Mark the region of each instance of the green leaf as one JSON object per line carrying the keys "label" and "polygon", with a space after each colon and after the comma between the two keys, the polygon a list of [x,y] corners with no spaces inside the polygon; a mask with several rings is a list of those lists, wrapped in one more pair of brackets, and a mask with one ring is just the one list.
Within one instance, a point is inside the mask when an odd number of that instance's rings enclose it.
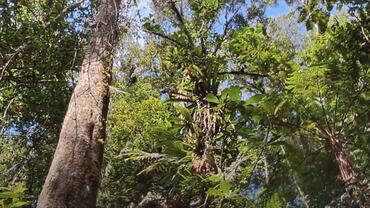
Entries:
{"label": "green leaf", "polygon": [[207,180],[211,182],[215,182],[213,183],[218,182],[222,179],[218,176],[216,175],[212,175],[208,177],[207,176]]}
{"label": "green leaf", "polygon": [[231,188],[231,184],[227,181],[222,181],[220,184],[220,188],[222,192],[229,192]]}
{"label": "green leaf", "polygon": [[251,119],[253,121],[256,123],[258,123],[262,120],[262,116],[258,115],[253,115]]}
{"label": "green leaf", "polygon": [[193,64],[194,65],[192,65],[188,68],[191,72],[192,74],[199,78],[203,76],[204,76],[204,75],[201,69],[197,66]]}
{"label": "green leaf", "polygon": [[20,196],[20,194],[19,193],[8,191],[10,192],[1,192],[0,195],[0,199],[15,198],[19,198]]}
{"label": "green leaf", "polygon": [[306,24],[306,29],[308,30],[312,30],[312,29],[314,25],[313,21],[310,19],[308,19],[305,24]]}
{"label": "green leaf", "polygon": [[211,93],[207,95],[204,99],[209,102],[212,103],[214,103],[219,104],[220,102],[218,98],[213,94]]}
{"label": "green leaf", "polygon": [[282,108],[285,104],[286,102],[286,100],[285,100],[281,102],[275,107],[274,114],[274,115],[278,115],[277,114]]}
{"label": "green leaf", "polygon": [[182,141],[165,141],[164,143],[163,141],[164,147],[164,152],[169,155],[174,156],[184,156],[183,145]]}
{"label": "green leaf", "polygon": [[209,190],[208,188],[207,194],[211,196],[221,196],[222,194],[222,192],[221,194],[219,190],[214,188],[210,188]]}
{"label": "green leaf", "polygon": [[214,0],[204,0],[204,3],[206,7],[209,7],[213,5],[214,4]]}
{"label": "green leaf", "polygon": [[14,208],[18,208],[27,206],[33,204],[30,202],[21,201],[17,202],[11,205],[13,206],[10,207]]}
{"label": "green leaf", "polygon": [[156,24],[158,25],[154,25],[149,22],[145,22],[147,23],[143,24],[143,27],[148,30],[151,31],[159,33],[163,32],[161,30],[161,29],[160,25]]}
{"label": "green leaf", "polygon": [[243,137],[247,137],[253,135],[255,132],[255,130],[251,128],[245,127],[240,129],[237,131],[237,134]]}
{"label": "green leaf", "polygon": [[156,163],[154,164],[149,166],[140,171],[137,175],[147,174],[155,170],[157,170],[157,167],[158,163]]}
{"label": "green leaf", "polygon": [[183,116],[186,121],[190,121],[192,120],[190,111],[189,109],[182,106],[176,106],[176,110],[182,115],[180,116]]}
{"label": "green leaf", "polygon": [[266,95],[261,94],[257,94],[252,96],[245,102],[245,105],[248,105],[255,104],[261,101],[265,96]]}
{"label": "green leaf", "polygon": [[[178,135],[183,127],[182,125],[175,125],[171,127],[167,130],[169,134],[174,136]],[[163,131],[163,129],[160,130]]]}
{"label": "green leaf", "polygon": [[370,92],[364,92],[360,94],[360,97],[367,101],[369,101],[370,99]]}
{"label": "green leaf", "polygon": [[13,192],[18,193],[24,193],[27,189],[24,184],[20,183],[21,184],[17,184],[13,189]]}
{"label": "green leaf", "polygon": [[242,94],[240,88],[236,86],[232,86],[232,87],[226,89],[222,91],[222,95],[223,94],[227,95],[230,100],[233,101],[237,101],[241,100]]}
{"label": "green leaf", "polygon": [[269,113],[272,113],[273,111],[274,106],[269,102],[265,100],[259,103],[263,109]]}

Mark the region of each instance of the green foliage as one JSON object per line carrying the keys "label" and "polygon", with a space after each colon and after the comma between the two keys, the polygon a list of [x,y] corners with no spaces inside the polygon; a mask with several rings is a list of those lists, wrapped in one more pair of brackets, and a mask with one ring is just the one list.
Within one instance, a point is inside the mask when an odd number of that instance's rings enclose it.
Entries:
{"label": "green foliage", "polygon": [[[233,85],[221,90],[220,83],[224,81],[230,82],[231,78],[222,74],[231,70],[238,71],[239,67],[231,68],[227,66],[227,57],[240,52],[228,48],[226,40],[221,41],[222,35],[218,34],[210,27],[206,29],[205,24],[213,24],[214,18],[218,18],[217,13],[222,13],[224,9],[230,9],[240,5],[228,2],[214,1],[194,1],[189,4],[194,19],[184,20],[177,19],[172,26],[176,29],[168,33],[164,27],[154,19],[145,21],[144,28],[153,34],[162,37],[171,44],[158,45],[162,50],[155,49],[161,61],[158,79],[168,84],[164,89],[175,102],[178,98],[187,99],[190,103],[164,103],[159,100],[141,96],[143,85],[139,84],[132,89],[120,86],[126,93],[122,94],[122,98],[115,100],[112,113],[110,133],[113,143],[108,146],[107,160],[109,164],[114,164],[111,171],[131,164],[131,169],[121,173],[138,175],[124,182],[142,195],[150,190],[160,194],[165,198],[170,198],[177,194],[181,194],[186,202],[206,200],[203,203],[211,203],[214,207],[219,201],[229,207],[246,205],[249,200],[240,194],[250,182],[238,183],[236,179],[241,177],[250,178],[255,173],[249,166],[253,165],[253,160],[246,160],[247,156],[258,159],[257,152],[249,148],[239,148],[247,146],[249,135],[237,141],[234,136],[239,129],[246,127],[243,123],[253,118],[257,120],[257,115],[241,114],[244,109],[243,88]],[[220,168],[220,174],[228,174],[228,179],[208,181],[204,178],[215,176],[211,174],[201,174],[194,171],[194,154],[202,149],[204,134],[210,134],[214,143],[213,149],[215,161]],[[249,61],[256,69],[251,71],[261,72],[257,67],[268,58],[269,45],[260,28],[256,31],[251,29],[250,34],[255,36],[258,42],[248,39],[239,44],[247,43],[259,47],[256,51],[263,49],[267,53],[255,60],[237,57],[239,63]],[[206,130],[197,122],[208,117],[196,116],[208,113],[211,118],[222,130],[215,134],[211,133],[211,129]],[[260,107],[271,112],[272,106],[265,100],[260,106],[252,107],[256,113]],[[255,147],[261,144],[263,133],[259,134],[253,132]],[[129,187],[115,193],[125,197],[126,203],[130,202],[128,194]],[[111,185],[116,180],[113,175],[108,177],[113,182],[103,188],[102,195],[107,196],[105,190],[109,190]],[[229,36],[230,42],[234,43],[248,35],[244,34],[239,36]],[[139,178],[144,178],[147,182],[144,190],[135,187],[144,182]],[[191,105],[191,102],[198,103],[207,103],[210,107],[201,106]],[[162,120],[158,120],[157,112],[166,112]],[[138,203],[139,197],[131,196],[131,202]],[[156,77],[145,78],[153,83]],[[159,105],[167,106],[160,109],[152,109]],[[174,10],[172,5],[168,5],[167,9]],[[265,116],[258,114],[260,120]],[[244,171],[244,175],[239,175],[240,171]],[[220,49],[220,53],[212,52]],[[154,92],[147,88],[146,91]]]}
{"label": "green foliage", "polygon": [[230,51],[236,55],[239,62],[244,64],[248,64],[248,71],[251,72],[260,71],[264,71],[269,72],[269,70],[276,70],[278,65],[280,64],[283,58],[282,53],[278,50],[274,44],[271,44],[263,34],[263,30],[262,26],[257,26],[256,28],[246,27],[235,32],[233,39],[230,42]]}
{"label": "green foliage", "polygon": [[[164,7],[174,15],[168,15],[170,26],[164,27],[158,19],[147,19],[144,28],[153,34],[161,37],[163,42],[152,41],[150,50],[154,50],[159,60],[157,74],[146,78],[152,83],[162,82],[167,84],[156,87],[165,92],[174,103],[167,103],[163,112],[167,112],[164,127],[154,120],[156,113],[145,111],[150,107],[144,103],[149,102],[151,106],[158,106],[147,98],[136,101],[140,103],[125,103],[132,98],[124,97],[121,110],[117,111],[112,135],[131,135],[124,138],[130,143],[116,151],[122,167],[127,167],[121,160],[137,165],[129,171],[137,175],[128,182],[133,190],[139,190],[136,186],[143,183],[139,178],[146,177],[146,189],[140,189],[142,195],[150,190],[161,194],[163,201],[180,194],[187,203],[199,201],[212,207],[220,206],[225,207],[257,207],[262,204],[268,207],[301,206],[309,202],[313,206],[321,207],[330,204],[337,204],[343,188],[336,180],[338,170],[327,149],[323,149],[323,138],[317,125],[325,125],[327,116],[334,113],[338,123],[346,108],[341,105],[349,102],[345,97],[356,91],[352,86],[359,81],[354,79],[348,81],[343,77],[354,76],[353,70],[344,76],[340,75],[344,71],[339,68],[347,64],[341,58],[348,56],[349,47],[341,51],[336,45],[350,36],[341,29],[336,28],[334,23],[324,32],[329,20],[327,14],[318,11],[309,17],[307,24],[318,21],[323,34],[315,37],[310,45],[298,56],[291,47],[281,47],[285,42],[278,43],[266,35],[264,24],[250,25],[236,18],[225,36],[204,25],[211,24],[226,10],[232,11],[239,2],[234,5],[228,2],[212,1],[192,1],[183,9],[189,9],[189,18],[178,18],[172,4]],[[219,173],[201,172],[196,170],[194,157],[203,151],[207,138],[212,147],[212,156]],[[140,130],[136,129],[137,125],[143,126],[141,134],[131,139]],[[328,115],[322,116],[321,105],[329,105],[324,108]],[[161,126],[156,133],[149,126]],[[347,60],[358,58],[365,60],[356,54]],[[355,61],[356,65],[362,67],[363,61]],[[349,92],[338,92],[345,87]],[[139,202],[140,196],[130,201]],[[154,52],[148,51],[146,56],[151,56]],[[221,87],[221,83],[225,83],[228,87]],[[138,112],[149,113],[149,117]],[[128,203],[127,191],[124,195]],[[136,109],[130,114],[130,108]],[[136,117],[146,118],[141,120]],[[208,127],[214,125],[213,129]]]}
{"label": "green foliage", "polygon": [[32,204],[30,203],[32,202],[25,200],[25,196],[24,193],[26,189],[24,186],[24,184],[17,184],[12,187],[8,188],[0,187],[0,206],[3,208],[17,208],[26,207]]}
{"label": "green foliage", "polygon": [[219,104],[220,102],[218,98],[213,94],[211,93],[207,95],[204,99],[209,102],[212,103]]}
{"label": "green foliage", "polygon": [[[175,156],[183,153],[181,149],[181,143],[174,141],[170,127],[173,125],[168,121],[170,113],[168,105],[163,101],[159,99],[159,93],[151,87],[149,83],[141,82],[132,87],[124,87],[121,85],[117,85],[123,92],[113,97],[114,103],[110,114],[109,125],[110,138],[107,147],[105,157],[108,164],[105,171],[105,176],[102,185],[101,201],[112,203],[128,203],[139,199],[142,194],[151,187],[151,183],[155,182],[156,178],[149,174],[161,171],[166,171],[167,163],[177,162],[167,156],[166,154]],[[161,151],[167,154],[154,152]]]}
{"label": "green foliage", "polygon": [[221,96],[226,98],[227,100],[234,101],[240,101],[242,97],[242,93],[239,87],[235,86],[233,86],[223,90],[221,94]]}
{"label": "green foliage", "polygon": [[[276,2],[268,0],[249,1],[203,0],[186,1],[154,1],[149,15],[135,19],[133,32],[129,28],[119,54],[123,56],[120,67],[115,67],[113,74],[115,83],[111,88],[112,95],[107,128],[108,136],[101,188],[98,201],[99,207],[119,207],[140,206],[151,194],[158,197],[142,207],[161,206],[188,207],[345,207],[341,196],[346,190],[343,182],[339,180],[340,170],[328,138],[336,135],[360,179],[368,179],[370,174],[369,110],[370,56],[368,1],[358,0],[310,0],[298,6],[299,15],[293,14],[270,21],[264,15],[264,10]],[[25,196],[38,194],[51,157],[68,98],[74,85],[75,72],[80,64],[84,39],[87,34],[80,22],[67,14],[60,13],[69,1],[9,1],[0,12],[0,110],[0,186],[24,182],[14,187],[0,189],[0,204],[5,207],[29,206]],[[301,23],[309,29],[318,29],[318,33],[305,38],[295,36],[300,32],[304,33]],[[338,12],[341,6],[348,9],[348,15],[333,17],[335,7]],[[96,2],[92,2],[93,6],[74,14],[79,18],[89,14]],[[286,24],[289,30],[294,25],[294,32],[287,31],[279,24]],[[136,30],[141,23],[146,34]]]}
{"label": "green foliage", "polygon": [[[0,109],[1,113],[0,118],[0,151],[0,184],[4,186],[19,181],[24,183],[27,188],[26,192],[35,196],[39,194],[43,181],[49,167],[63,117],[74,83],[73,77],[81,62],[82,48],[85,34],[82,34],[84,27],[78,24],[73,17],[66,19],[76,8],[64,9],[69,6],[68,2],[63,0],[59,1],[17,1],[9,0],[0,2]],[[83,19],[83,15],[78,18]]]}

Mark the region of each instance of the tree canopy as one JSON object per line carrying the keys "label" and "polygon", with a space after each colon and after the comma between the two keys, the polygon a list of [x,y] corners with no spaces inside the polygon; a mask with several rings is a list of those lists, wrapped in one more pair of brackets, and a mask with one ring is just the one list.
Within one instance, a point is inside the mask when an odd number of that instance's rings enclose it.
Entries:
{"label": "tree canopy", "polygon": [[[180,0],[152,1],[148,0],[122,1],[115,14],[119,16],[117,31],[110,36],[111,30],[99,34],[109,40],[117,35],[120,40],[118,46],[100,40],[96,34],[97,28],[108,28],[108,23],[91,20],[103,16],[98,7],[109,1],[80,1],[50,0],[28,1],[5,0],[0,6],[0,207],[35,207],[55,151],[63,120],[66,121],[68,104],[77,83],[89,78],[83,76],[86,58],[92,51],[94,41],[115,49],[113,63],[104,66],[114,80],[109,86],[110,98],[106,129],[108,139],[99,141],[105,148],[96,207],[346,207],[370,207],[370,6],[367,0],[306,0],[302,1],[244,0]],[[271,14],[273,9],[280,10],[276,16]],[[95,107],[93,101],[82,105]],[[91,93],[98,92],[97,88],[91,87]],[[102,56],[105,62],[105,55],[96,52],[97,56]],[[68,167],[66,174],[75,172]]]}

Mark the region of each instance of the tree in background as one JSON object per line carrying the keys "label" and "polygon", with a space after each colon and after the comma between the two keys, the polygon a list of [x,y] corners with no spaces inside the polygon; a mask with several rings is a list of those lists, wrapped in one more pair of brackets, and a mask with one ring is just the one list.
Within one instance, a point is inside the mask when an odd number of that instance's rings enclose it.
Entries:
{"label": "tree in background", "polygon": [[[0,121],[0,186],[7,186],[22,182],[27,188],[27,193],[35,196],[39,194],[55,146],[68,99],[71,93],[74,84],[73,77],[81,62],[82,46],[84,42],[83,27],[79,27],[72,15],[78,15],[81,20],[88,16],[88,12],[80,8],[81,2],[70,4],[65,1],[1,1],[0,12],[0,105],[1,112]],[[69,22],[65,20],[69,17]]]}

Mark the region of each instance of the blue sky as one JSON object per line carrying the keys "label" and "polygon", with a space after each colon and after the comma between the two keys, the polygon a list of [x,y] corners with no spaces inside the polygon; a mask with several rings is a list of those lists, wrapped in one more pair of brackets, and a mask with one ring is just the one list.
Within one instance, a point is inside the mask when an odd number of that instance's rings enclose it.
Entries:
{"label": "blue sky", "polygon": [[273,6],[274,7],[269,7],[266,11],[266,15],[269,17],[274,17],[279,16],[285,14],[287,14],[290,10],[291,8],[286,4],[285,0],[277,0],[277,5]]}

